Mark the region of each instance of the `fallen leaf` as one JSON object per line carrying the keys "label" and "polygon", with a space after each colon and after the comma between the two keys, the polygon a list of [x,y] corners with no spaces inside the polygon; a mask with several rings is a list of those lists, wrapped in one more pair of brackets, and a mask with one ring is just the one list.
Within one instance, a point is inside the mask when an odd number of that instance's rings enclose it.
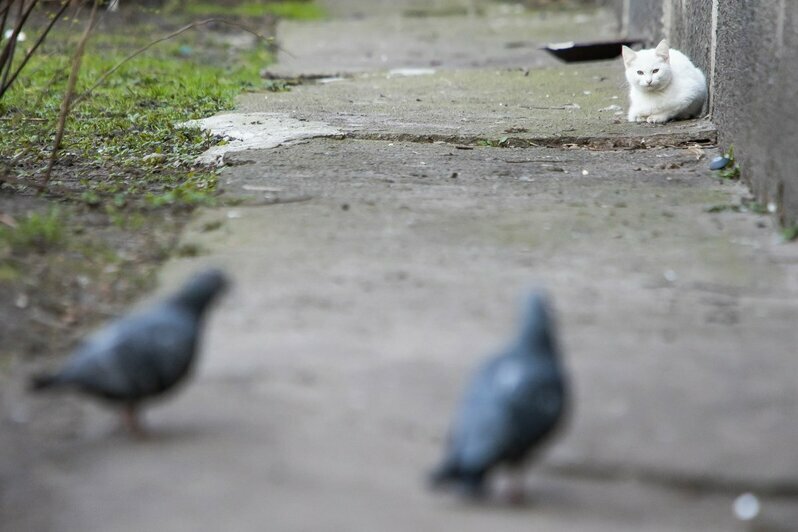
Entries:
{"label": "fallen leaf", "polygon": [[702,149],[699,145],[690,146],[687,150],[691,153],[696,156],[696,160],[698,160],[702,159],[705,155],[703,148]]}
{"label": "fallen leaf", "polygon": [[16,228],[17,224],[15,220],[12,216],[9,215],[4,213],[0,213],[0,223],[1,223],[12,228]]}

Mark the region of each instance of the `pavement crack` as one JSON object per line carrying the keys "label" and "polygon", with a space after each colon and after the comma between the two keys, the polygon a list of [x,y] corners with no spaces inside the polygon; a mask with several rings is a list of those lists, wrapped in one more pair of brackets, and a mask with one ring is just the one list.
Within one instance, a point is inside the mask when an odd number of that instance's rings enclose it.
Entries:
{"label": "pavement crack", "polygon": [[457,145],[459,149],[472,146],[478,146],[504,148],[527,148],[538,147],[561,148],[586,148],[599,151],[608,151],[620,149],[634,149],[695,146],[697,144],[704,146],[714,146],[717,142],[717,134],[713,131],[706,131],[704,135],[699,136],[689,133],[669,133],[653,134],[645,137],[637,136],[620,137],[616,136],[583,136],[533,137],[505,136],[497,139],[484,136],[377,132],[361,131],[353,131],[345,134],[345,138],[360,140],[374,140],[417,143],[443,143]]}
{"label": "pavement crack", "polygon": [[707,492],[736,495],[745,492],[751,492],[761,496],[778,497],[798,497],[798,479],[746,479],[707,474],[692,474],[683,472],[635,467],[613,464],[559,463],[542,466],[547,472],[564,477],[611,481],[627,481],[631,480],[681,491]]}

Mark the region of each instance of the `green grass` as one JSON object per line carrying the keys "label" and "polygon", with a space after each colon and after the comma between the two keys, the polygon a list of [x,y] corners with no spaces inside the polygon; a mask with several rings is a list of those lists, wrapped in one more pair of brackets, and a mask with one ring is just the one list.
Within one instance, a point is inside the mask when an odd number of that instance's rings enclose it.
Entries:
{"label": "green grass", "polygon": [[24,218],[17,221],[15,227],[0,226],[0,242],[8,246],[12,253],[20,254],[30,251],[44,253],[62,247],[66,240],[64,230],[65,219],[58,208],[54,208],[45,213],[30,213]]}
{"label": "green grass", "polygon": [[734,154],[734,146],[730,145],[724,156],[730,160],[723,169],[717,170],[719,176],[725,179],[735,180],[740,178],[740,168],[736,161]]}
{"label": "green grass", "polygon": [[184,10],[191,15],[204,16],[226,16],[249,17],[259,17],[267,15],[273,15],[283,18],[299,20],[315,20],[324,18],[326,14],[322,8],[311,1],[298,1],[264,2],[252,1],[233,6],[228,6],[203,2],[188,4]]}
{"label": "green grass", "polygon": [[495,140],[494,139],[482,140],[478,141],[478,145],[482,146],[491,147],[509,147],[509,137],[505,136]]}
{"label": "green grass", "polygon": [[[207,116],[234,106],[235,97],[244,90],[263,87],[258,71],[272,60],[266,43],[244,52],[209,47],[197,34],[188,33],[178,39],[160,44],[128,62],[74,109],[68,122],[54,181],[67,181],[80,199],[93,206],[111,201],[117,208],[127,204],[129,198],[144,198],[154,205],[205,202],[211,197],[216,185],[216,172],[205,168],[194,168],[194,161],[199,154],[219,141],[199,129],[179,127],[180,122]],[[35,57],[13,88],[0,103],[0,163],[14,161],[12,170],[23,179],[37,173],[46,163],[54,137],[54,127],[69,70],[71,48],[64,44],[65,33],[51,38],[42,53]],[[139,27],[134,34],[98,34],[93,37],[83,61],[78,88],[79,95],[106,71],[134,50],[167,32]]]}
{"label": "green grass", "polygon": [[794,241],[798,239],[798,223],[797,225],[793,225],[785,227],[782,231],[782,236],[785,241],[790,242]]}
{"label": "green grass", "polygon": [[0,283],[9,283],[13,282],[17,280],[21,277],[21,272],[11,264],[6,264],[0,258]]}
{"label": "green grass", "polygon": [[705,209],[705,212],[711,213],[730,212],[750,212],[757,215],[764,215],[768,214],[767,206],[761,203],[751,200],[744,199],[738,204],[719,204],[713,205]]}

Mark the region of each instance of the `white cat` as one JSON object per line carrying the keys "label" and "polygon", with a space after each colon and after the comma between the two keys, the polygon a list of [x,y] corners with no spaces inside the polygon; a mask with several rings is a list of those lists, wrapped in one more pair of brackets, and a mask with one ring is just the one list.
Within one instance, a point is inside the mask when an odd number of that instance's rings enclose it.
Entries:
{"label": "white cat", "polygon": [[630,106],[628,116],[630,122],[664,123],[670,120],[691,118],[699,115],[707,98],[707,88],[705,76],[684,54],[674,49],[670,49],[666,40],[662,40],[655,49],[647,49],[636,52],[625,46],[622,49],[626,78],[630,86]]}

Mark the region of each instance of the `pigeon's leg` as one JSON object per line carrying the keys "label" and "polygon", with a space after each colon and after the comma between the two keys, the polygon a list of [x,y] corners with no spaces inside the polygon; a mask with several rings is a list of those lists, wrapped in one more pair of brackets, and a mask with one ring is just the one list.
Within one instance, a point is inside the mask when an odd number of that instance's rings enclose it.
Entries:
{"label": "pigeon's leg", "polygon": [[464,473],[459,474],[457,489],[458,494],[462,497],[472,502],[476,502],[484,500],[487,494],[485,487],[485,472],[471,473]]}
{"label": "pigeon's leg", "polygon": [[137,409],[133,404],[126,404],[122,410],[122,420],[123,424],[130,434],[141,439],[146,438],[147,434],[140,422]]}
{"label": "pigeon's leg", "polygon": [[512,468],[506,472],[504,489],[502,491],[502,495],[508,504],[515,506],[522,505],[526,502],[526,492],[524,482],[523,468]]}

